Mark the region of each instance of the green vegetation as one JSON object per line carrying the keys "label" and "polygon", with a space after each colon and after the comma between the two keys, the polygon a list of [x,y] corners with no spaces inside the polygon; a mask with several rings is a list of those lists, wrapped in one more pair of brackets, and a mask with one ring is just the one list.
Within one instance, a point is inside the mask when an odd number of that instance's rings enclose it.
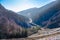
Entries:
{"label": "green vegetation", "polygon": [[41,30],[41,27],[37,25],[38,26],[32,26],[32,27],[27,29],[28,31],[28,36],[34,34],[38,32],[38,30]]}

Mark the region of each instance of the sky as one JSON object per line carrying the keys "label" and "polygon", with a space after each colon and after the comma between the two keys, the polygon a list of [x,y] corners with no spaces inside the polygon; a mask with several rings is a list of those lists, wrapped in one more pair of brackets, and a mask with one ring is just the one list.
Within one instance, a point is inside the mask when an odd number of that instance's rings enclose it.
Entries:
{"label": "sky", "polygon": [[0,3],[7,9],[17,12],[22,11],[27,9],[36,7],[37,8],[41,7],[51,2],[56,1],[54,0],[0,0]]}

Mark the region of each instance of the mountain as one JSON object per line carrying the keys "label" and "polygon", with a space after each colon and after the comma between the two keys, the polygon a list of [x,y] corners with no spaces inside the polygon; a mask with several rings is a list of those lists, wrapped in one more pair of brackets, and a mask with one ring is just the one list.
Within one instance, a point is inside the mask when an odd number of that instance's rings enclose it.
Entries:
{"label": "mountain", "polygon": [[[28,18],[32,18],[34,15],[39,12],[39,8],[30,8],[31,9],[24,10],[19,12],[18,12],[21,15],[28,17]],[[27,16],[26,15],[27,15]]]}
{"label": "mountain", "polygon": [[20,15],[19,15],[16,13],[12,11],[5,9],[0,3],[0,38],[7,38],[20,37],[26,37],[27,36],[27,32],[26,28],[27,28],[31,27],[27,24],[29,24],[29,19],[27,17]]}
{"label": "mountain", "polygon": [[60,11],[59,11],[51,17],[48,21],[46,26],[45,27],[51,28],[55,28],[60,27]]}
{"label": "mountain", "polygon": [[[40,13],[38,17],[36,16],[35,20],[34,18],[35,21],[34,22],[39,25],[42,25],[44,27],[53,28],[60,27],[58,25],[58,21],[56,20],[57,24],[56,24],[54,23],[53,22],[54,25],[53,25],[49,27],[47,25],[49,24],[49,20],[55,15],[59,13],[56,13],[60,11],[60,2],[59,1],[55,1],[51,3],[46,5],[40,9],[45,9],[42,11],[40,11]],[[57,25],[57,26],[54,26],[56,25]]]}
{"label": "mountain", "polygon": [[[7,10],[4,7],[3,8],[0,6],[1,9],[0,9],[0,14],[8,18],[9,20],[11,19],[14,21],[19,25],[21,24],[22,27],[25,27],[25,25],[27,26],[28,21],[29,22],[29,19],[26,17],[21,15],[18,15],[18,14],[9,10]],[[24,25],[24,24],[26,24]]]}
{"label": "mountain", "polygon": [[[32,8],[32,12],[31,9],[25,10],[18,13],[23,14],[25,14],[23,15],[27,17],[26,14],[27,16],[30,12],[31,16],[30,14],[31,17],[30,17],[34,23],[41,26],[45,28],[48,27],[46,28],[55,28],[59,26],[58,25],[55,27],[54,27],[55,25],[53,22],[54,25],[49,27],[50,26],[47,26],[49,22],[49,21],[52,17],[53,16],[59,13],[56,13],[60,11],[60,1],[58,0],[55,1],[50,3],[40,8]],[[57,23],[56,24],[58,24],[57,19],[56,21]]]}

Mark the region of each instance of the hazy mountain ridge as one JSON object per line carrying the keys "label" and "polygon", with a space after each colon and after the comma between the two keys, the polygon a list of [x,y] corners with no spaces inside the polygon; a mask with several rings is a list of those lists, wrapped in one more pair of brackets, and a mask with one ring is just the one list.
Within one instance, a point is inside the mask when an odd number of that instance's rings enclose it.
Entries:
{"label": "hazy mountain ridge", "polygon": [[[50,26],[50,27],[47,26],[49,21],[52,17],[53,16],[57,13],[58,15],[57,11],[58,13],[60,10],[60,1],[58,0],[53,2],[52,2],[40,8],[32,8],[32,12],[30,9],[24,11],[20,12],[20,14],[24,14],[24,16],[27,16],[25,14],[31,13],[30,14],[31,17],[30,17],[34,23],[43,27],[47,27],[46,26],[49,28],[55,28]],[[29,10],[29,12],[27,11]],[[25,12],[26,13],[24,13],[24,12]],[[56,21],[57,21],[57,20],[56,19]],[[57,22],[57,24],[58,24],[58,23]]]}

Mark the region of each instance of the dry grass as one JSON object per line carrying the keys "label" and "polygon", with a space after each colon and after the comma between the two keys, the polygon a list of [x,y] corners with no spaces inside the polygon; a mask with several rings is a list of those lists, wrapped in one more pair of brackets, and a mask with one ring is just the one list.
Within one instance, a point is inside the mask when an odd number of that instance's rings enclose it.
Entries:
{"label": "dry grass", "polygon": [[[36,37],[30,38],[19,38],[7,39],[0,39],[1,40],[40,40],[38,39],[43,40],[49,40],[50,38],[58,37],[56,36],[60,35],[60,33],[56,33],[54,34],[43,36],[38,37],[40,36]],[[56,39],[58,38],[54,38]]]}

